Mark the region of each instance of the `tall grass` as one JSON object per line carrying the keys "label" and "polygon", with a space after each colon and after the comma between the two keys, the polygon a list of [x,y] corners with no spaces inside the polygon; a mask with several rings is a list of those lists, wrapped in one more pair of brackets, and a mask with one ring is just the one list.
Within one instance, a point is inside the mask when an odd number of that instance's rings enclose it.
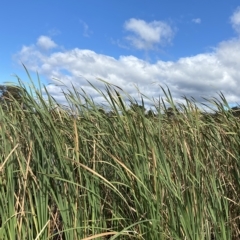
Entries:
{"label": "tall grass", "polygon": [[19,82],[22,95],[22,104],[14,100],[9,106],[0,105],[0,239],[64,239],[68,240],[77,239],[172,239],[203,240],[208,239],[227,240],[240,238],[240,208],[239,204],[240,180],[240,121],[225,109],[226,101],[223,95],[220,95],[222,101],[212,100],[218,110],[217,119],[209,114],[203,115],[197,109],[194,102],[186,99],[186,104],[175,106],[170,93],[165,91],[165,97],[175,112],[175,117],[167,117],[165,103],[160,101],[156,106],[157,116],[146,117],[142,111],[130,111],[123,96],[127,96],[129,101],[135,103],[133,99],[118,88],[106,84],[105,93],[95,88],[108,102],[112,115],[108,116],[99,110],[98,105],[83,91],[72,90],[64,95],[77,114],[72,115],[61,107],[56,107],[57,103],[46,90],[48,101],[43,98],[43,94],[35,88],[32,95],[21,82]]}

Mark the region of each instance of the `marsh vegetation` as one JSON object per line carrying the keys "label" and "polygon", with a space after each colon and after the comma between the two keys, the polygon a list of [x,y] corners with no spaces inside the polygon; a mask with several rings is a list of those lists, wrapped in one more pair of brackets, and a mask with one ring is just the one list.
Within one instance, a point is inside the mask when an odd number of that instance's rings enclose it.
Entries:
{"label": "marsh vegetation", "polygon": [[47,93],[47,99],[35,88],[31,94],[21,83],[18,88],[21,94],[20,100],[10,95],[1,102],[0,111],[0,239],[40,239],[44,240],[49,239],[96,239],[197,240],[214,239],[219,240],[240,239],[240,204],[239,200],[240,184],[240,121],[232,112],[226,109],[227,103],[223,95],[219,94],[220,100],[214,100],[209,104],[215,104],[216,114],[201,113],[193,101],[186,99],[185,104],[177,105],[173,102],[170,92],[166,91],[164,98],[172,108],[167,108],[164,102],[160,101],[148,115],[144,111],[144,99],[140,106],[133,99],[124,97],[124,92],[107,84],[104,92],[100,92],[110,106],[107,114],[85,93],[75,89],[64,94],[66,98],[75,111],[74,115],[62,107]]}

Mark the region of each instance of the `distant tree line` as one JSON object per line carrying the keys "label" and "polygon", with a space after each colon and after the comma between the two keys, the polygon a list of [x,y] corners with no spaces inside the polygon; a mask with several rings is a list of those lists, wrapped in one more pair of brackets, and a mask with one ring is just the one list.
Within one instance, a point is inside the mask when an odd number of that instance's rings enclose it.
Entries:
{"label": "distant tree line", "polygon": [[24,90],[17,86],[4,85],[0,85],[0,103],[4,109],[8,109],[16,104],[16,102],[20,104],[20,106],[23,102],[22,99],[23,101],[22,92]]}
{"label": "distant tree line", "polygon": [[[22,94],[25,89],[21,89],[20,87],[16,86],[4,85],[0,85],[0,103],[4,109],[9,109],[13,104],[11,103],[16,102],[24,108],[27,107],[23,105],[23,98]],[[142,105],[137,103],[138,102],[134,102],[132,103],[131,103],[128,110],[125,110],[127,114],[135,116],[139,115],[144,116],[148,118],[153,118],[157,117],[158,114],[151,109],[147,110],[145,109],[144,102]],[[177,108],[169,107],[170,108],[165,108],[165,110],[163,113],[164,116],[169,119],[174,119],[177,115],[181,114],[179,110]],[[104,108],[98,107],[100,108],[96,109],[102,116],[110,117],[114,117],[115,114],[112,110],[108,111],[104,110]],[[228,111],[232,113],[234,117],[240,117],[240,109],[239,105],[234,107],[233,107]],[[201,112],[202,117],[206,117],[210,116],[214,118],[218,118],[218,112],[212,113]]]}

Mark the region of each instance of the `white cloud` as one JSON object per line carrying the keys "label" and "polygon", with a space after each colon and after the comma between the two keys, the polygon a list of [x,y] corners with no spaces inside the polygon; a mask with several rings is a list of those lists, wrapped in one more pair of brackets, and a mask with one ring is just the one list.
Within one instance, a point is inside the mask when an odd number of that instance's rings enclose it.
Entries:
{"label": "white cloud", "polygon": [[82,20],[79,20],[81,25],[82,25],[84,31],[83,32],[83,36],[85,37],[89,37],[90,35],[91,33],[92,35],[92,31],[88,28],[90,27],[86,24],[87,23]]}
{"label": "white cloud", "polygon": [[37,45],[41,48],[47,50],[57,47],[57,44],[48,37],[46,36],[40,36],[37,41]]}
{"label": "white cloud", "polygon": [[125,30],[126,30],[132,33],[132,34],[127,36],[126,38],[130,43],[132,46],[138,49],[144,50],[148,50],[153,49],[155,45],[163,45],[167,43],[170,43],[174,35],[174,33],[170,26],[166,23],[161,21],[153,21],[148,23],[143,20],[132,18],[125,22],[124,26]]}
{"label": "white cloud", "polygon": [[195,18],[191,20],[193,21],[192,22],[199,24],[201,23],[201,19],[199,18]]}
{"label": "white cloud", "polygon": [[236,32],[240,33],[240,7],[238,7],[230,18],[230,20],[232,24],[232,25]]}
{"label": "white cloud", "polygon": [[[76,48],[71,50],[50,52],[44,51],[39,43],[40,38],[45,39],[42,35],[34,45],[27,46],[23,46],[21,50],[16,54],[15,59],[25,64],[29,70],[37,71],[52,83],[59,83],[54,78],[61,80],[67,86],[71,87],[71,83],[78,89],[82,88],[97,101],[103,101],[103,99],[90,87],[86,80],[88,80],[97,87],[101,88],[102,84],[95,79],[100,78],[120,87],[136,99],[139,97],[135,86],[137,85],[142,93],[150,97],[157,98],[161,92],[159,85],[163,86],[167,85],[171,91],[172,95],[175,100],[180,101],[182,96],[193,97],[198,101],[203,101],[202,97],[211,98],[217,95],[221,90],[229,102],[240,102],[240,88],[238,87],[240,83],[240,39],[236,38],[221,42],[211,52],[199,54],[194,56],[181,58],[176,61],[159,61],[152,63],[133,56],[121,56],[117,59],[107,55],[99,54],[90,50]],[[46,86],[56,99],[62,100],[61,92],[58,87],[52,87]],[[154,32],[146,28],[146,32],[149,30],[149,34],[145,41],[153,43],[159,40],[155,35]]]}

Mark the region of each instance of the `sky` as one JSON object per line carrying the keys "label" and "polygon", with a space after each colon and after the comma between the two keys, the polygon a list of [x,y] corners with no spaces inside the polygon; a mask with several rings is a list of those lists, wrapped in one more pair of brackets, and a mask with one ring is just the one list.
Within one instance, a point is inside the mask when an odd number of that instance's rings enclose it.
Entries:
{"label": "sky", "polygon": [[200,102],[204,102],[203,98],[215,98],[222,91],[231,107],[240,103],[240,0],[182,0],[87,0],[34,0],[1,0],[0,8],[0,84],[7,82],[16,82],[16,74],[24,82],[28,84],[29,80],[22,64],[26,66],[36,84],[38,72],[42,84],[46,85],[48,92],[56,99],[62,103],[64,103],[60,84],[70,88],[72,85],[77,89],[86,91],[96,102],[100,103],[104,100],[89,85],[88,81],[98,88],[103,89],[102,83],[97,79],[102,79],[121,88],[135,99],[139,98],[139,91],[151,99],[157,99],[163,96],[160,86],[169,88],[173,97],[176,102],[182,102],[183,96],[195,99]]}

